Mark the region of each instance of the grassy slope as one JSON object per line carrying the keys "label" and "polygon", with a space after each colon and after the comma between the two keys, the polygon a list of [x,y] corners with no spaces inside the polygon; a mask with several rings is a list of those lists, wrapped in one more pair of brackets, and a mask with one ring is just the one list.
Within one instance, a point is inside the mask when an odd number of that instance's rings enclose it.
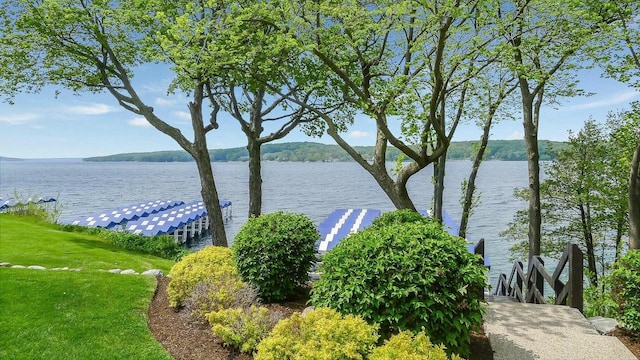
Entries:
{"label": "grassy slope", "polygon": [[33,220],[0,215],[0,261],[24,265],[40,265],[47,268],[60,267],[82,268],[81,272],[0,268],[0,354],[0,358],[15,359],[31,359],[36,358],[61,359],[170,359],[169,355],[154,339],[147,326],[146,311],[155,287],[155,279],[144,276],[110,274],[100,270],[115,268],[132,268],[138,271],[154,268],[168,271],[173,262],[151,256],[141,255],[122,250],[88,235],[57,231],[54,225],[44,224]]}
{"label": "grassy slope", "polygon": [[144,255],[124,250],[88,234],[72,233],[58,230],[55,225],[43,223],[33,219],[28,219],[6,215],[0,215],[0,262],[8,262],[21,265],[39,265],[47,268],[60,267],[80,268],[84,271],[105,270],[116,268],[126,269],[131,268],[139,272],[153,268],[160,269],[167,273],[174,262],[149,255]]}

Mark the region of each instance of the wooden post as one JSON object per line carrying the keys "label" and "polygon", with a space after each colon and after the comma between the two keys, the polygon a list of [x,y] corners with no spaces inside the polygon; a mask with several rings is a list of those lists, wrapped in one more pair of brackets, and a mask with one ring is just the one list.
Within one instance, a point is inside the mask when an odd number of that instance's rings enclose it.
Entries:
{"label": "wooden post", "polygon": [[[536,267],[534,271],[536,271],[535,275],[536,285],[535,285],[538,290],[539,291],[544,303],[544,278],[540,272],[537,267]],[[544,267],[544,263],[543,259],[538,256],[536,256],[542,267]]]}
{"label": "wooden post", "polygon": [[[516,272],[516,281],[517,289],[520,289],[521,293],[523,289],[523,283],[524,279]],[[522,262],[518,261],[516,261],[518,267],[519,265],[519,268],[523,269],[523,265]],[[516,297],[519,295],[517,295],[516,288],[514,288],[513,293],[514,294],[509,294]],[[513,265],[516,266],[516,264]],[[521,301],[520,298],[519,301]]]}
{"label": "wooden post", "polygon": [[567,250],[569,253],[568,257],[569,267],[569,276],[568,280],[570,288],[569,289],[569,298],[570,306],[577,309],[582,313],[584,304],[583,299],[583,255],[577,244],[567,244]]}
{"label": "wooden post", "polygon": [[[484,267],[485,265],[485,241],[482,237],[474,247],[474,254],[480,255],[481,259],[479,260],[479,264]],[[478,290],[480,299],[484,299],[484,287],[479,289]]]}

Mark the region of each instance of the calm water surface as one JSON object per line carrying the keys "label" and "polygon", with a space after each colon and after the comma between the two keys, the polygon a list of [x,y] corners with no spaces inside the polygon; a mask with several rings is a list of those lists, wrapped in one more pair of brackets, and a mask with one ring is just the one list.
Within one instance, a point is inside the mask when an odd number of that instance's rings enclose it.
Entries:
{"label": "calm water surface", "polygon": [[[161,199],[169,200],[174,199],[188,201],[200,199],[200,185],[195,163],[84,162],[79,160],[30,160],[26,161],[0,161],[0,196],[12,195],[15,191],[21,195],[56,196],[62,208],[61,218],[75,217],[135,203]],[[315,163],[267,162],[263,165],[263,212],[282,210],[307,214],[317,225],[336,208],[370,208],[390,211],[395,208],[370,175],[355,163]],[[486,251],[492,262],[491,281],[494,286],[499,272],[509,272],[511,265],[508,261],[508,249],[510,244],[499,236],[517,210],[525,208],[527,204],[512,197],[515,188],[527,186],[527,162],[511,162],[489,161],[482,164],[477,183],[481,195],[481,202],[470,220],[468,238],[474,241],[486,238]],[[225,227],[230,241],[247,218],[248,204],[248,163],[213,163],[217,187],[221,198],[233,202],[233,217]],[[453,218],[459,221],[461,212],[460,199],[461,195],[460,184],[470,171],[471,161],[450,161],[447,167],[444,207]],[[427,168],[413,177],[409,184],[409,193],[419,209],[429,209],[432,199],[431,168]]]}

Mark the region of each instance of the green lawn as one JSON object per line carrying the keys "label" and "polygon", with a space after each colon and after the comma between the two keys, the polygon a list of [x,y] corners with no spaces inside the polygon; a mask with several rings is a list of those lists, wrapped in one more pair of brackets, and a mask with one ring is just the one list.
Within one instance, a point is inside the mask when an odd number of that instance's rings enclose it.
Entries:
{"label": "green lawn", "polygon": [[44,223],[34,219],[1,214],[0,219],[0,262],[7,262],[24,266],[39,265],[48,268],[61,267],[80,268],[84,271],[107,270],[115,268],[126,269],[130,268],[140,272],[153,268],[162,270],[167,274],[174,262],[150,255],[146,255],[124,250],[89,234],[66,232],[57,229],[56,225]]}
{"label": "green lawn", "polygon": [[102,271],[110,268],[133,269],[139,272],[153,268],[167,272],[173,263],[167,260],[122,250],[90,235],[63,232],[56,229],[55,225],[45,224],[32,219],[0,215],[0,262],[24,265],[40,265],[48,268],[59,267],[82,268],[80,272],[0,268],[0,359],[167,359],[171,358],[153,337],[147,326],[146,312],[155,288],[155,278],[146,276],[113,274]]}

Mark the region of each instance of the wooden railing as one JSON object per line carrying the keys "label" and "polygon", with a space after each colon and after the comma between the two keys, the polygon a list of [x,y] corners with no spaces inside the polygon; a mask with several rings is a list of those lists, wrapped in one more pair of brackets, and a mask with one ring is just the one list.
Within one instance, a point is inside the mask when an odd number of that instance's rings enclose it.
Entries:
{"label": "wooden railing", "polygon": [[[521,302],[543,304],[547,303],[544,294],[545,281],[554,290],[554,305],[568,305],[583,312],[583,254],[577,245],[568,243],[555,270],[552,275],[545,269],[543,259],[536,255],[530,261],[527,272],[525,274],[522,262],[516,261],[513,266],[508,280],[504,273],[500,274],[494,295],[512,297]],[[564,284],[560,279],[560,275],[568,265],[568,279]]]}

